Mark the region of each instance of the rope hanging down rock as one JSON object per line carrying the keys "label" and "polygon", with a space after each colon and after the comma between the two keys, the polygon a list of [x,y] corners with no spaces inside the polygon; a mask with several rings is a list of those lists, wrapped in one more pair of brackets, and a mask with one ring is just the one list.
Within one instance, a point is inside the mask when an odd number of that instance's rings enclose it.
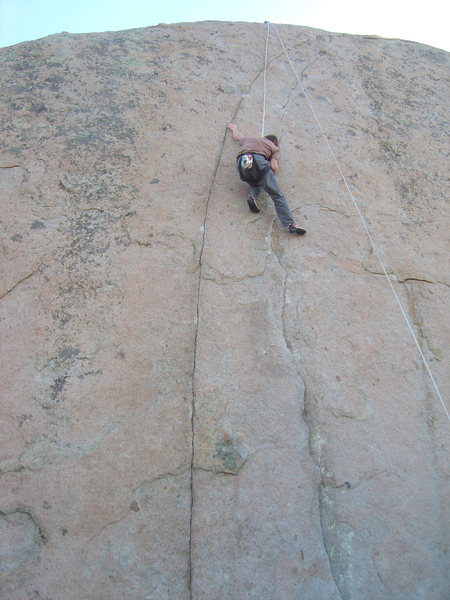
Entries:
{"label": "rope hanging down rock", "polygon": [[389,276],[376,246],[370,232],[364,217],[352,192],[335,154],[330,144],[317,115],[296,71],[284,44],[275,26],[266,20],[267,26],[264,77],[264,96],[263,109],[262,136],[264,136],[264,131],[266,104],[266,77],[269,34],[270,25],[274,29],[288,61],[293,71],[299,85],[301,91],[305,98],[332,157],[348,192],[365,230],[372,248],[376,256],[402,314],[409,330],[412,336],[418,351],[449,421],[450,421],[450,416],[441,394],[427,362],[413,329]]}
{"label": "rope hanging down rock", "polygon": [[263,80],[264,82],[263,107],[262,130],[261,136],[264,137],[265,123],[266,101],[266,76],[268,56],[268,46],[270,26],[270,22],[266,21],[267,25],[266,41],[265,52],[264,78]]}

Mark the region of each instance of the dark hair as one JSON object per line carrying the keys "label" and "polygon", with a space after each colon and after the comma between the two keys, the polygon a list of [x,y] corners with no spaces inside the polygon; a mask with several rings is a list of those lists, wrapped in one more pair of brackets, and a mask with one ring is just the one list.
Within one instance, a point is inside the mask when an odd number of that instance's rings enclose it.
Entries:
{"label": "dark hair", "polygon": [[274,143],[277,147],[279,146],[279,142],[277,137],[275,135],[269,134],[271,135],[266,135],[265,138]]}

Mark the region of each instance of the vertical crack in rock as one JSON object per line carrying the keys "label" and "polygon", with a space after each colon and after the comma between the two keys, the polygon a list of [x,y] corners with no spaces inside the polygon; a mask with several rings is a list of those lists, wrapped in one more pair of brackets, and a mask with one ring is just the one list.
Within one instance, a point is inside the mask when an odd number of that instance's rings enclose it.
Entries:
{"label": "vertical crack in rock", "polygon": [[200,316],[200,308],[201,288],[203,261],[203,255],[206,237],[206,228],[209,206],[220,163],[221,162],[226,140],[227,130],[225,130],[220,151],[206,203],[205,212],[202,228],[202,238],[201,247],[199,255],[199,271],[197,289],[196,314],[196,329],[193,354],[192,391],[191,424],[191,451],[190,474],[190,513],[189,536],[189,546],[188,555],[189,571],[188,582],[190,599],[192,600],[192,534],[193,516],[194,494],[194,484],[193,480],[194,464],[195,442],[195,415],[196,393],[196,376],[197,360],[198,340]]}
{"label": "vertical crack in rock", "polygon": [[[329,562],[330,570],[335,586],[340,598],[343,600],[348,600],[348,597],[340,587],[338,574],[336,571],[336,562],[334,558],[334,549],[328,538],[326,533],[327,527],[326,503],[328,502],[328,498],[326,495],[325,485],[322,480],[318,487],[319,518],[319,521],[323,546]],[[310,457],[314,460],[312,453]],[[309,434],[311,435],[311,430],[309,430]]]}
{"label": "vertical crack in rock", "polygon": [[[188,587],[190,600],[193,600],[192,586],[193,578],[192,555],[193,512],[194,504],[194,485],[193,476],[195,467],[194,463],[195,453],[195,419],[196,397],[196,379],[197,357],[200,315],[201,288],[203,265],[203,256],[206,238],[206,229],[209,207],[212,193],[223,154],[228,130],[225,129],[219,155],[206,202],[204,219],[202,226],[202,239],[199,257],[199,266],[197,290],[196,313],[196,328],[193,353],[193,365],[191,381],[192,396],[191,413],[191,450],[190,473],[190,506],[189,529],[188,568]],[[264,71],[263,67],[255,76],[249,85],[246,94],[242,94],[235,111],[229,122],[233,122],[237,115],[245,98],[251,91],[254,84]]]}
{"label": "vertical crack in rock", "polygon": [[[423,403],[423,410],[429,438],[429,446],[431,457],[431,476],[437,489],[439,488],[442,477],[439,466],[438,454],[435,449],[439,448],[439,437],[436,430],[436,421],[438,418],[434,409],[435,405],[433,400],[434,392],[431,388],[431,381],[422,360],[420,363],[425,383],[426,392]],[[434,354],[426,335],[424,328],[423,318],[419,313],[419,303],[412,285],[411,281],[421,282],[427,284],[431,283],[427,281],[413,278],[408,278],[405,282],[406,293],[409,304],[409,312],[412,323],[416,329],[416,336],[421,349],[424,354],[427,351]],[[440,543],[442,548],[446,548],[446,524],[445,517],[441,514]]]}
{"label": "vertical crack in rock", "polygon": [[[303,407],[303,420],[306,426],[308,441],[308,450],[312,463],[316,465],[320,475],[323,480],[323,474],[319,459],[315,455],[312,439],[314,434],[313,427],[308,415],[306,385],[300,362],[289,339],[286,323],[285,311],[288,301],[287,294],[288,270],[284,263],[280,243],[273,226],[275,221],[273,221],[268,236],[270,239],[272,252],[276,259],[280,267],[284,271],[283,292],[283,300],[281,312],[281,319],[282,331],[286,346],[291,355],[295,365],[298,376],[302,381],[304,386]],[[325,486],[321,480],[317,490],[317,497],[319,516],[319,524],[323,547],[328,560],[331,574],[339,597],[344,600],[338,581],[333,559],[333,552],[326,535],[325,514]]]}
{"label": "vertical crack in rock", "polygon": [[[304,414],[304,419],[307,426],[308,438],[308,449],[311,460],[316,465],[320,475],[321,480],[317,488],[317,497],[319,516],[319,525],[323,548],[328,561],[331,575],[335,585],[336,590],[342,600],[344,600],[343,592],[340,587],[338,576],[336,572],[333,550],[327,532],[329,528],[326,504],[328,500],[326,489],[324,473],[324,467],[321,463],[320,458],[317,452],[314,448],[314,425],[310,418],[310,412],[308,408],[309,401],[305,383],[305,390],[304,401],[305,405]],[[348,486],[348,482],[342,484]]]}
{"label": "vertical crack in rock", "polygon": [[299,378],[303,381],[303,378],[300,371],[300,367],[294,353],[292,345],[288,337],[285,316],[285,310],[287,302],[287,292],[288,270],[283,261],[282,250],[278,236],[275,232],[274,227],[275,220],[273,220],[271,226],[268,236],[270,238],[271,246],[271,250],[277,261],[280,268],[284,274],[283,283],[281,317],[282,332],[286,347],[292,357]]}
{"label": "vertical crack in rock", "polygon": [[[409,305],[409,318],[415,328],[417,342],[422,352],[424,357],[427,352],[431,354],[434,359],[434,354],[423,328],[423,318],[419,313],[419,304],[416,298],[415,292],[410,282],[413,281],[424,283],[433,284],[433,282],[413,278],[409,278],[404,281],[406,291],[406,295]],[[420,360],[420,366],[424,375],[425,384],[428,391],[424,403],[424,410],[426,414],[426,422],[430,435],[434,443],[434,422],[436,418],[433,409],[433,402],[431,388],[431,380],[427,371],[426,366],[422,360]],[[435,444],[431,445],[434,449]]]}
{"label": "vertical crack in rock", "polygon": [[[326,490],[326,486],[324,482],[324,469],[319,457],[314,448],[314,425],[309,418],[308,403],[308,397],[305,384],[305,394],[304,398],[305,406],[304,419],[307,426],[308,436],[308,449],[311,460],[316,465],[320,475],[321,480],[317,488],[317,497],[319,516],[319,525],[323,548],[328,561],[331,575],[337,592],[342,600],[347,600],[347,596],[341,588],[338,575],[336,568],[336,562],[334,556],[334,549],[327,533],[330,528],[326,506],[329,501]],[[348,486],[348,482],[342,484]]]}

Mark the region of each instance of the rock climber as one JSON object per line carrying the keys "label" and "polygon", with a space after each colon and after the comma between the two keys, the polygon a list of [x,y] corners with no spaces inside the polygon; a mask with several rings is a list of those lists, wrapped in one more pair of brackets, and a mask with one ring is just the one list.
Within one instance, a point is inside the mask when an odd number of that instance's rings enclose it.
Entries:
{"label": "rock climber", "polygon": [[237,167],[240,178],[250,185],[250,193],[247,200],[251,212],[259,213],[260,209],[255,201],[263,189],[271,198],[274,204],[277,215],[282,225],[287,228],[291,234],[306,234],[305,230],[296,225],[286,198],[282,193],[275,175],[277,171],[280,157],[279,143],[276,135],[268,135],[262,138],[254,137],[245,137],[231,122],[228,127],[232,134],[234,140],[238,142],[242,148],[237,157]]}

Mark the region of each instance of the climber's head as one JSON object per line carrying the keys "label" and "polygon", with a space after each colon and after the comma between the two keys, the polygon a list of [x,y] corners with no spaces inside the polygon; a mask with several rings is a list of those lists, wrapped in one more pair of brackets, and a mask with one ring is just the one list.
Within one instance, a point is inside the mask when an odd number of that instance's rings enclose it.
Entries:
{"label": "climber's head", "polygon": [[278,147],[279,146],[279,142],[277,137],[275,135],[269,134],[271,135],[267,135],[264,137],[273,143]]}

